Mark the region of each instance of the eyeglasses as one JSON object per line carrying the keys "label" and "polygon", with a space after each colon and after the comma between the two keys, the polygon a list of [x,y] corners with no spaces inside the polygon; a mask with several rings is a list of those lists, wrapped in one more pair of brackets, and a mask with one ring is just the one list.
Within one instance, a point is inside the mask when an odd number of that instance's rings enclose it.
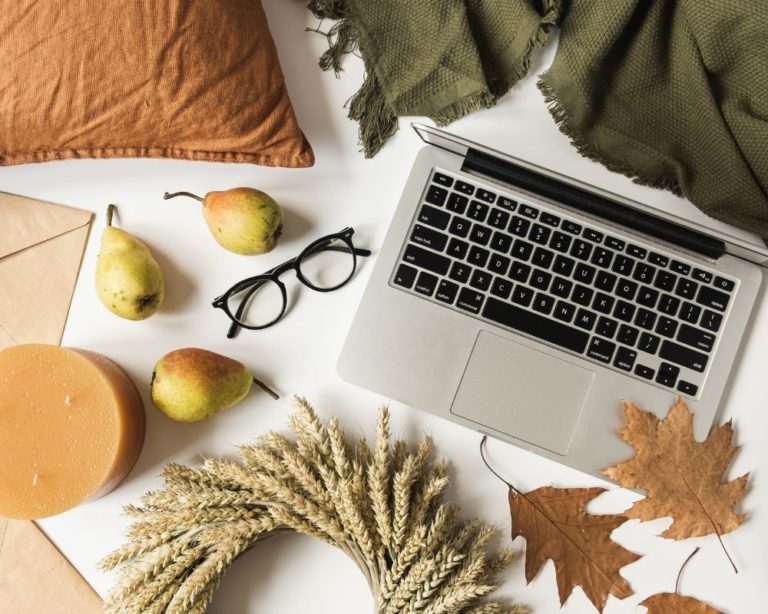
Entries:
{"label": "eyeglasses", "polygon": [[357,256],[369,257],[372,252],[366,249],[355,248],[352,243],[353,228],[349,227],[337,233],[328,235],[314,241],[296,257],[260,275],[245,279],[237,283],[212,302],[213,307],[222,309],[232,321],[226,337],[233,338],[240,327],[255,330],[267,328],[281,319],[287,309],[287,294],[285,286],[278,278],[284,273],[293,269],[301,283],[317,292],[329,292],[338,289],[348,283],[356,270]]}

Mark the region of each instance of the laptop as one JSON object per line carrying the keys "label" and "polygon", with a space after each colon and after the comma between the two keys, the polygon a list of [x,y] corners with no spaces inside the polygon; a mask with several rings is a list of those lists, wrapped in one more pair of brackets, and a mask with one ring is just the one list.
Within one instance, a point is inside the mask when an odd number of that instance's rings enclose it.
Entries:
{"label": "laptop", "polygon": [[763,243],[716,221],[709,227],[599,189],[434,128],[413,125],[426,145],[418,154],[337,364],[340,375],[350,382],[594,475],[632,453],[616,434],[623,424],[622,401],[626,399],[663,417],[679,395],[694,412],[694,431],[699,440],[706,436],[719,410],[762,282],[768,251]]}

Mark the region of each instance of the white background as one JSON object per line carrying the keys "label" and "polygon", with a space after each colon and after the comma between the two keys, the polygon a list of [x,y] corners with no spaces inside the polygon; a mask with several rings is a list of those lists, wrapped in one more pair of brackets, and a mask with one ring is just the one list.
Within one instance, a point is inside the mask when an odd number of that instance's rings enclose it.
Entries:
{"label": "white background", "polygon": [[[411,163],[421,143],[406,125],[375,159],[366,161],[358,151],[355,126],[341,108],[362,81],[362,63],[351,57],[340,80],[315,66],[325,44],[323,37],[303,30],[316,24],[302,1],[264,0],[297,116],[318,157],[315,168],[300,170],[162,160],[67,161],[0,169],[1,190],[88,209],[96,212],[63,343],[104,353],[122,365],[133,378],[145,399],[148,427],[144,452],[129,479],[113,493],[39,524],[101,595],[108,593],[114,578],[96,571],[97,561],[122,543],[127,521],[120,508],[161,485],[158,474],[169,460],[196,465],[202,456],[233,455],[235,447],[271,429],[284,430],[292,393],[305,394],[324,418],[338,414],[349,432],[372,434],[377,408],[389,401],[340,380],[334,366],[374,260],[363,262],[354,281],[337,293],[315,294],[289,278],[292,308],[284,320],[270,330],[245,333],[230,341],[224,337],[229,320],[209,302],[235,281],[263,271],[297,254],[312,239],[351,224],[356,229],[355,242],[375,250],[380,246]],[[735,614],[762,612],[768,599],[768,455],[765,450],[768,422],[765,399],[765,368],[768,357],[768,319],[762,300],[741,359],[737,363],[725,415],[734,419],[740,450],[729,476],[754,471],[743,507],[750,516],[744,525],[724,539],[741,572],[734,575],[714,536],[678,543],[656,537],[671,521],[627,522],[613,536],[624,547],[647,556],[622,571],[637,593],[622,602],[610,597],[606,613],[643,612],[636,604],[650,594],[673,590],[678,567],[696,545],[702,548],[686,569],[680,590]],[[368,587],[351,562],[327,545],[296,536],[269,540],[240,559],[223,582],[211,609],[212,613],[354,613],[373,610]],[[496,106],[453,124],[451,131],[647,203],[702,216],[670,194],[644,188],[579,156],[554,124],[531,75]],[[284,395],[277,403],[256,390],[242,404],[206,422],[188,425],[171,422],[153,408],[147,394],[153,364],[166,352],[184,346],[204,347],[241,360]],[[95,297],[93,276],[104,212],[109,201],[119,205],[118,224],[150,245],[165,273],[168,293],[161,311],[146,322],[125,322],[106,311]],[[499,544],[509,543],[510,522],[505,487],[480,465],[477,433],[392,402],[394,433],[414,441],[427,432],[452,465],[451,499],[461,504],[466,515],[476,515],[499,527]],[[189,200],[162,201],[165,190],[187,190],[199,193],[243,185],[264,189],[285,206],[286,234],[272,254],[246,258],[224,251],[211,239],[196,202]],[[597,512],[621,512],[638,496],[501,442],[491,441],[488,448],[493,464],[520,488],[605,486],[610,490],[589,508]],[[500,593],[548,614],[560,609],[552,562],[526,587],[521,558],[506,571]],[[571,614],[596,611],[578,588],[561,611]],[[533,73],[541,72],[553,57],[551,48],[534,62]]]}

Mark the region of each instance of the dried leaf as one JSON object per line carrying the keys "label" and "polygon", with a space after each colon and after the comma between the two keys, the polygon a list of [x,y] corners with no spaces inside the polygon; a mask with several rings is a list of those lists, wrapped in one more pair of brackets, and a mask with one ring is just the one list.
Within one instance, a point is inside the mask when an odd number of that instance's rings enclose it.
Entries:
{"label": "dried leaf", "polygon": [[635,457],[604,470],[603,473],[625,487],[642,489],[648,495],[625,512],[626,516],[644,521],[664,517],[673,517],[673,523],[661,536],[678,540],[715,533],[719,536],[735,529],[743,522],[747,514],[736,514],[734,508],[743,497],[749,473],[728,482],[723,482],[722,478],[738,448],[732,442],[733,430],[730,422],[714,428],[703,442],[695,441],[693,434],[693,416],[682,398],[678,398],[666,417],[660,421],[654,414],[642,410],[629,401],[625,401],[626,426],[620,431],[621,437],[635,449]]}
{"label": "dried leaf", "polygon": [[721,610],[716,609],[698,600],[691,597],[679,595],[675,593],[663,593],[652,595],[640,603],[647,608],[647,614],[724,614]]}
{"label": "dried leaf", "polygon": [[637,560],[639,556],[621,547],[610,539],[611,532],[627,519],[621,515],[591,515],[584,510],[588,502],[605,491],[601,488],[574,488],[564,489],[544,487],[522,494],[510,486],[509,501],[512,518],[512,537],[523,536],[526,540],[526,581],[531,582],[547,559],[552,559],[555,566],[560,601],[563,605],[576,586],[581,586],[587,596],[601,613],[610,593],[621,599],[632,594],[629,585],[618,573],[620,568]]}

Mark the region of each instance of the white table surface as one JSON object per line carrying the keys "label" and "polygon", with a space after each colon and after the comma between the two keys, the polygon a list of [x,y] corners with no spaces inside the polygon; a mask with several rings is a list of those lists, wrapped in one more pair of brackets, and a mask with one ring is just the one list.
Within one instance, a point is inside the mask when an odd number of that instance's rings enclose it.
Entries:
{"label": "white table surface", "polygon": [[[238,279],[261,272],[297,254],[312,239],[351,224],[356,229],[355,242],[375,250],[380,246],[414,156],[422,143],[406,125],[373,161],[358,153],[356,129],[341,108],[363,80],[362,63],[351,57],[340,80],[318,69],[315,62],[324,48],[324,38],[303,31],[315,22],[301,1],[264,0],[297,116],[316,152],[317,162],[312,169],[292,170],[243,165],[157,160],[65,161],[0,169],[1,190],[92,210],[96,214],[62,344],[101,352],[123,365],[141,390],[147,411],[147,438],[140,460],[126,482],[110,494],[39,524],[100,594],[107,595],[114,578],[97,570],[97,561],[122,543],[127,521],[120,508],[161,485],[158,475],[168,461],[197,464],[203,455],[233,455],[236,447],[271,429],[284,430],[294,392],[308,397],[322,416],[338,415],[349,432],[372,434],[377,408],[389,400],[342,381],[334,366],[374,261],[364,261],[352,283],[331,294],[312,293],[290,280],[293,307],[284,320],[269,330],[243,333],[233,340],[224,338],[229,320],[209,302]],[[636,593],[622,602],[610,597],[606,613],[643,612],[637,604],[650,594],[673,590],[679,566],[696,545],[702,548],[686,569],[680,590],[734,614],[764,612],[768,598],[768,458],[765,447],[768,428],[764,383],[768,348],[768,311],[762,299],[741,359],[736,364],[725,415],[733,418],[741,447],[728,476],[754,471],[742,509],[750,515],[743,526],[723,539],[741,571],[734,575],[714,536],[678,542],[657,538],[670,519],[641,524],[632,520],[614,532],[615,541],[645,557],[622,570]],[[270,540],[242,557],[223,581],[210,612],[218,613],[370,613],[373,604],[366,583],[349,559],[325,544],[295,536]],[[580,156],[557,129],[531,76],[490,110],[477,113],[449,127],[456,133],[641,201],[674,208],[703,220],[703,216],[671,194],[641,187]],[[283,394],[277,403],[256,391],[238,406],[203,423],[181,424],[168,420],[151,406],[147,388],[155,361],[166,352],[184,346],[202,347],[238,358]],[[166,275],[167,297],[160,312],[144,322],[117,319],[100,305],[92,281],[107,202],[119,206],[118,224],[150,245]],[[414,441],[427,432],[452,463],[451,499],[461,504],[466,515],[475,515],[498,526],[501,544],[508,544],[510,523],[505,487],[483,468],[477,450],[479,434],[397,403],[390,403],[395,433]],[[164,190],[210,191],[243,185],[264,189],[284,205],[287,216],[285,237],[271,254],[244,258],[225,251],[211,239],[195,201],[162,201]],[[498,441],[491,441],[488,449],[494,465],[521,488],[605,486],[611,490],[590,507],[591,512],[620,512],[639,496]],[[500,593],[530,605],[536,612],[555,613],[559,606],[552,562],[526,587],[521,558],[506,571]],[[596,611],[578,588],[561,611],[571,614]],[[538,73],[552,60],[551,48],[533,63]]]}

